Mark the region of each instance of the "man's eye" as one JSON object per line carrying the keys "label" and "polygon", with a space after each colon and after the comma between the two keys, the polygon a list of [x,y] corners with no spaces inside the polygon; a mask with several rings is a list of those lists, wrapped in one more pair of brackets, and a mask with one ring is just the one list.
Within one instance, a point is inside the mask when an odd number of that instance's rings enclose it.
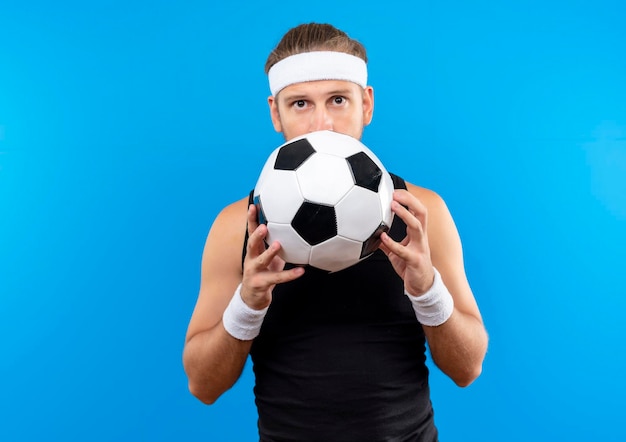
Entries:
{"label": "man's eye", "polygon": [[294,106],[298,108],[302,108],[306,106],[306,104],[305,100],[298,100],[294,102]]}
{"label": "man's eye", "polygon": [[344,103],[345,102],[345,98],[340,96],[336,96],[338,97],[334,97],[333,102],[334,100],[334,103],[339,105]]}

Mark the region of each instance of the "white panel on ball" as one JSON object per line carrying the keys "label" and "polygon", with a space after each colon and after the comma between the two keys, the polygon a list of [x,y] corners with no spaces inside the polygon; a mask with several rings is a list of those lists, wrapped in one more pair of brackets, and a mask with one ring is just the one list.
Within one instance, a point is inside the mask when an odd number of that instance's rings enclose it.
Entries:
{"label": "white panel on ball", "polygon": [[379,186],[378,195],[381,203],[382,211],[382,219],[386,226],[391,226],[395,214],[391,210],[391,203],[393,198],[394,186],[393,181],[388,173],[384,173],[381,182]]}
{"label": "white panel on ball", "polygon": [[302,195],[305,200],[323,204],[334,205],[343,197],[354,184],[348,164],[344,159],[335,156],[324,154],[318,152],[301,165],[296,172]]}
{"label": "white panel on ball", "polygon": [[310,258],[311,246],[299,236],[289,224],[277,224],[269,221],[268,225],[268,234],[266,240],[269,245],[278,238],[282,248],[279,254],[285,261],[294,264],[307,264]]}
{"label": "white panel on ball", "polygon": [[342,134],[327,130],[309,133],[306,137],[314,146],[317,152],[345,158],[355,154],[363,150],[363,145],[357,140],[348,135]]}
{"label": "white panel on ball", "polygon": [[266,179],[274,173],[274,164],[278,155],[279,149],[275,149],[269,156],[266,161],[258,177],[254,192],[254,197],[258,196],[260,188],[262,187]]}
{"label": "white panel on ball", "polygon": [[[257,186],[262,206],[267,219],[277,223],[290,223],[296,213],[302,202],[303,198],[300,192],[297,177],[294,171],[273,170],[273,173],[267,174],[261,186]],[[264,198],[264,195],[281,195],[280,199],[274,198]]]}
{"label": "white panel on ball", "polygon": [[380,199],[378,194],[364,188],[354,186],[348,193],[335,207],[337,218],[337,234],[358,241],[366,241],[380,225],[382,218],[382,210],[380,206]]}
{"label": "white panel on ball", "polygon": [[310,263],[314,267],[333,272],[341,270],[350,266],[356,263],[361,252],[362,243],[338,236],[336,236],[328,240],[311,248]]}

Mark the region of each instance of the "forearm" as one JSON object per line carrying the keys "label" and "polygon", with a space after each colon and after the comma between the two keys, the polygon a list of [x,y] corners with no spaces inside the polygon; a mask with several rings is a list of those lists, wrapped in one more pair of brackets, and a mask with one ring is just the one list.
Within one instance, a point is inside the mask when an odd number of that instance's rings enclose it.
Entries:
{"label": "forearm", "polygon": [[233,386],[241,374],[250,350],[252,341],[242,341],[235,338],[226,332],[221,322],[211,329],[197,334],[186,343],[183,354],[183,362],[185,371],[188,377],[189,389],[193,395],[206,404],[213,404],[220,395]]}
{"label": "forearm", "polygon": [[472,315],[465,314],[455,309],[449,319],[441,325],[434,327],[423,326],[433,360],[438,367],[445,373],[458,385],[464,387],[472,383],[480,374],[482,370],[482,365],[487,349],[488,337],[482,322]]}

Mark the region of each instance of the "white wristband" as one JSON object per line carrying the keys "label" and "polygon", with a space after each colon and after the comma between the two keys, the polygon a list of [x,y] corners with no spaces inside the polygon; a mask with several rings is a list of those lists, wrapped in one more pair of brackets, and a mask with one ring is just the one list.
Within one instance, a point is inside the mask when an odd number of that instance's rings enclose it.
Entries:
{"label": "white wristband", "polygon": [[408,293],[405,288],[405,293],[411,302],[417,318],[422,325],[431,326],[437,326],[442,324],[448,320],[454,309],[454,302],[452,297],[442,280],[440,273],[434,268],[435,277],[432,287],[426,292],[419,296],[414,296]]}
{"label": "white wristband", "polygon": [[251,340],[258,336],[262,324],[267,311],[268,307],[261,310],[255,310],[246,305],[241,296],[241,283],[237,288],[229,304],[223,314],[222,321],[224,327],[229,334],[239,340]]}

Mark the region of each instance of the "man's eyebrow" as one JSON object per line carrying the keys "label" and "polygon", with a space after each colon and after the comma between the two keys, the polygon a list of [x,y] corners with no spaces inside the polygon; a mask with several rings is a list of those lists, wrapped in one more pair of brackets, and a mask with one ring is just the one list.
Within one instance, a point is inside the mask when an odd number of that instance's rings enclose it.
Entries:
{"label": "man's eyebrow", "polygon": [[288,94],[280,97],[282,101],[287,102],[302,100],[304,100],[308,99],[308,96],[303,94],[299,94],[295,93],[297,94]]}
{"label": "man's eyebrow", "polygon": [[[287,102],[302,100],[306,100],[310,99],[310,95],[296,92],[291,94],[284,95],[281,99],[282,101]],[[344,95],[348,96],[352,94],[352,90],[348,88],[342,89],[337,89],[326,92],[322,95],[330,96],[328,97],[339,95]]]}
{"label": "man's eyebrow", "polygon": [[354,92],[350,89],[346,88],[344,89],[339,89],[328,92],[328,95],[334,96],[335,95],[350,95]]}

